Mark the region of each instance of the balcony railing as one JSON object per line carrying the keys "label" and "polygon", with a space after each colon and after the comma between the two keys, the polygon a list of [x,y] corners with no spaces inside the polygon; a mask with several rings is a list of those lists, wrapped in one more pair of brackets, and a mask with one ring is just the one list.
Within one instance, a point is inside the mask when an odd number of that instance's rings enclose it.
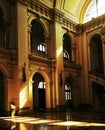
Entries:
{"label": "balcony railing", "polygon": [[46,53],[40,51],[32,50],[31,53],[33,55],[41,57],[47,58],[47,57]]}

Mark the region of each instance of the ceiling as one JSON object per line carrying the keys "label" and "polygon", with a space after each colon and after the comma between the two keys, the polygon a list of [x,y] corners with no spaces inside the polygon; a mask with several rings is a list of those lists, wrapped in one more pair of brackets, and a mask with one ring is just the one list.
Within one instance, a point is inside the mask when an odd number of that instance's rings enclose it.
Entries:
{"label": "ceiling", "polygon": [[39,1],[44,4],[45,4],[50,7],[53,8],[54,8],[61,11],[65,16],[66,14],[66,18],[67,17],[73,21],[77,23],[83,23],[84,13],[85,13],[87,8],[89,4],[92,0],[37,0]]}
{"label": "ceiling", "polygon": [[[84,15],[86,11],[87,8],[92,0],[55,0],[57,1],[56,6],[56,7],[60,6],[60,8],[59,9],[67,16],[72,20],[78,23],[83,23]],[[60,1],[62,1],[61,3],[60,5]]]}

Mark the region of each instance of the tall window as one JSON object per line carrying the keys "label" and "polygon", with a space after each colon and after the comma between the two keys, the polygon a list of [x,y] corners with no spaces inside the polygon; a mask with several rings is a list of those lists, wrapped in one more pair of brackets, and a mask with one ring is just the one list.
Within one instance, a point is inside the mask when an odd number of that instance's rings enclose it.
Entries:
{"label": "tall window", "polygon": [[33,20],[31,23],[32,27],[31,28],[31,35],[30,33],[31,40],[30,38],[31,42],[31,52],[41,52],[46,53],[45,37],[45,32],[43,27],[41,23],[36,20]]}
{"label": "tall window", "polygon": [[72,60],[72,53],[71,44],[71,40],[69,36],[65,33],[63,36],[63,55],[64,59]]}
{"label": "tall window", "polygon": [[91,20],[92,18],[96,18],[96,17],[101,15],[105,13],[105,4],[104,0],[92,0],[92,3],[91,1],[90,5],[87,10],[86,13],[84,20],[84,22],[87,22]]}
{"label": "tall window", "polygon": [[92,36],[90,42],[90,52],[91,66],[91,70],[92,72],[96,72],[103,73],[104,72],[103,65],[103,58],[102,43],[101,36],[98,34],[96,34]]}

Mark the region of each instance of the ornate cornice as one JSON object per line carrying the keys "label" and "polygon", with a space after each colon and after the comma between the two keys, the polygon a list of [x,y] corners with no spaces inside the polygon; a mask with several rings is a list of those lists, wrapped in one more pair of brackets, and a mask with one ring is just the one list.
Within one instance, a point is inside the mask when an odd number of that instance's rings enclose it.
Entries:
{"label": "ornate cornice", "polygon": [[104,23],[105,23],[105,15],[100,16],[84,24],[79,24],[75,23],[71,20],[66,17],[62,12],[54,8],[50,8],[45,5],[43,5],[43,4],[36,1],[24,0],[18,0],[19,3],[20,1],[20,3],[25,5],[31,13],[35,13],[40,16],[45,18],[53,22],[57,22],[61,24],[63,28],[68,29],[70,31],[72,31],[76,33],[80,33],[85,32],[92,29],[96,28],[100,26]]}
{"label": "ornate cornice", "polygon": [[63,13],[62,13],[58,10],[57,10],[54,8],[50,8],[44,5],[39,3],[39,2],[27,0],[18,0],[19,3],[20,1],[20,3],[25,5],[25,7],[26,5],[28,9],[31,13],[35,13],[41,16],[42,17],[43,17],[53,22],[57,22],[61,24],[62,26],[63,27],[71,31],[76,32],[77,30],[76,31],[77,27],[76,29],[77,24],[72,21],[66,17],[65,17]]}
{"label": "ornate cornice", "polygon": [[86,31],[97,28],[97,27],[102,26],[105,22],[105,14],[103,15],[102,15],[96,18],[91,20],[91,21],[84,24],[83,25],[83,31]]}
{"label": "ornate cornice", "polygon": [[[48,65],[46,66],[51,66],[51,60],[44,57],[41,57],[37,55],[38,56],[30,54],[29,53],[29,57],[28,55],[30,61],[35,62],[33,63],[37,64],[41,63],[41,66],[43,66],[46,65],[44,66]],[[44,65],[42,65],[42,64],[43,64]]]}

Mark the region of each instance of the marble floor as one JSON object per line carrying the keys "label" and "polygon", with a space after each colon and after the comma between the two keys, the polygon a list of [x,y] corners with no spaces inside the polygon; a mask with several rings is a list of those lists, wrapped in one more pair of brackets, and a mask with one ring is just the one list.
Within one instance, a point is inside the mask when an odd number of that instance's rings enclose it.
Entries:
{"label": "marble floor", "polygon": [[105,130],[105,113],[89,112],[78,111],[70,112],[72,111],[67,111],[65,112],[37,112],[31,115],[25,116],[16,116],[13,118],[10,117],[12,116],[4,117],[0,117],[0,130]]}

